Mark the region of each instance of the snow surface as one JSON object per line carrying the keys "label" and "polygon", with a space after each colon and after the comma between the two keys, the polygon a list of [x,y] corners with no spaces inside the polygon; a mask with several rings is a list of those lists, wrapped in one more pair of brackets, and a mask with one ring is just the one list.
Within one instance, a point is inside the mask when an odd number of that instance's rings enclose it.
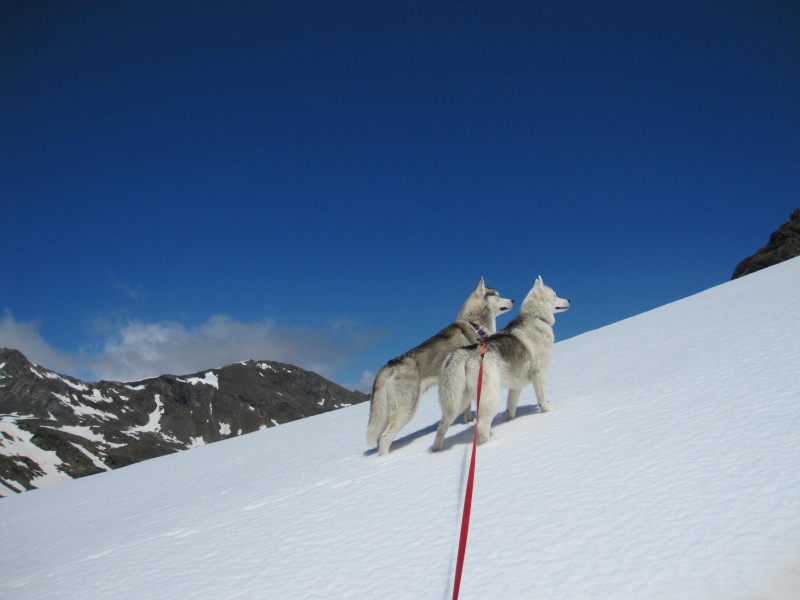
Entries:
{"label": "snow surface", "polygon": [[[496,419],[491,442],[479,447],[472,520],[460,598],[783,600],[800,598],[800,301],[800,259],[796,259],[557,345],[547,380],[552,413],[535,412],[530,387],[523,394],[517,420]],[[435,389],[424,396],[420,411],[385,458],[363,447],[369,405],[362,404],[0,501],[4,552],[0,556],[0,598],[150,598],[450,598],[472,428],[458,423],[451,428],[442,453],[430,453],[439,412]]]}

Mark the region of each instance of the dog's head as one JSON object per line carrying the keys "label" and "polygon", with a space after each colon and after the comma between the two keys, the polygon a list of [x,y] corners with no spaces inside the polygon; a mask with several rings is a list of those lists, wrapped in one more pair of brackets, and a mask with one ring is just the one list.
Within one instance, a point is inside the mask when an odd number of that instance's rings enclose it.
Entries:
{"label": "dog's head", "polygon": [[563,312],[569,308],[569,301],[565,298],[559,298],[553,290],[545,285],[540,274],[529,295],[534,297],[541,302],[547,305],[551,313],[556,313]]}
{"label": "dog's head", "polygon": [[483,277],[467,301],[472,304],[472,308],[480,313],[487,314],[483,311],[488,311],[494,317],[511,309],[514,305],[514,301],[510,299],[502,298],[497,291],[485,285]]}
{"label": "dog's head", "polygon": [[[484,285],[484,298],[494,315],[500,314],[509,310],[513,307],[514,303],[513,299],[506,299],[501,297],[497,291]],[[483,284],[483,279],[481,279],[481,284]]]}

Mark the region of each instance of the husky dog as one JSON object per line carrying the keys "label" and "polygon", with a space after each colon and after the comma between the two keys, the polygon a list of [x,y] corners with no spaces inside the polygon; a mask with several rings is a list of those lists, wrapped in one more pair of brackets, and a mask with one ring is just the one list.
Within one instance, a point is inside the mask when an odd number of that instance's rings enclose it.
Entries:
{"label": "husky dog", "polygon": [[[497,413],[501,387],[508,388],[508,417],[514,419],[521,390],[529,383],[533,384],[540,410],[546,413],[549,409],[545,396],[545,372],[550,362],[554,342],[553,325],[555,321],[554,313],[566,311],[570,305],[569,300],[559,298],[552,289],[544,285],[540,275],[522,304],[519,313],[503,330],[486,338],[481,402],[478,417],[478,436],[481,444],[489,440],[492,420]],[[445,360],[440,374],[439,397],[442,410],[442,416],[433,446],[434,451],[441,450],[446,432],[458,413],[469,409],[475,397],[480,364],[480,345],[473,345],[454,350]]]}
{"label": "husky dog", "polygon": [[496,290],[486,287],[482,277],[477,287],[464,302],[454,322],[434,336],[401,356],[389,361],[378,373],[373,385],[367,434],[367,443],[371,446],[378,443],[379,455],[387,454],[391,444],[400,430],[412,419],[418,407],[420,395],[438,383],[441,365],[452,350],[476,342],[480,337],[478,329],[491,333],[496,331],[495,319],[500,314],[512,308],[513,300],[501,298]]}

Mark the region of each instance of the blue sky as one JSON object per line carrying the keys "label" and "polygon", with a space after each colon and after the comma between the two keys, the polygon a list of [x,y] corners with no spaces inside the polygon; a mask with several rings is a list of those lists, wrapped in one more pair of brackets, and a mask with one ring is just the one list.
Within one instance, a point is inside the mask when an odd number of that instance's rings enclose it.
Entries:
{"label": "blue sky", "polygon": [[521,300],[539,275],[574,305],[556,323],[557,340],[571,337],[723,283],[741,259],[757,250],[800,202],[800,7],[791,1],[563,2],[294,2],[48,2],[5,4],[0,9],[0,191],[4,253],[0,275],[0,346],[16,347],[43,366],[87,379],[136,379],[168,372],[184,374],[249,358],[281,360],[309,368],[349,387],[367,388],[377,368],[448,324],[481,276],[505,296]]}

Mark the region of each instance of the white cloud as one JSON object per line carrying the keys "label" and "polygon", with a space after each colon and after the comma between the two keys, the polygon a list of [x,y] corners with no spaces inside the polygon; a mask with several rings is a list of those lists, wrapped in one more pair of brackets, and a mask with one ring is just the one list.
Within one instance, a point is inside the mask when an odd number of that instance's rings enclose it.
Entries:
{"label": "white cloud", "polygon": [[353,389],[369,394],[372,392],[372,387],[376,374],[375,372],[368,370],[362,372],[361,380],[359,381],[357,385],[353,386]]}
{"label": "white cloud", "polygon": [[345,357],[351,356],[358,342],[352,335],[340,335],[336,328],[328,330],[294,329],[278,327],[273,319],[250,322],[237,321],[218,314],[199,326],[188,328],[177,322],[158,322],[130,321],[106,342],[102,354],[91,359],[89,369],[100,379],[131,381],[166,373],[185,374],[253,358],[280,361],[296,365],[328,377],[334,376],[337,367]]}
{"label": "white cloud", "polygon": [[78,367],[78,363],[74,357],[51,346],[42,336],[39,331],[41,323],[37,320],[27,322],[17,321],[9,310],[5,310],[3,316],[0,320],[0,347],[19,350],[33,363],[64,374],[72,374]]}
{"label": "white cloud", "polygon": [[143,287],[132,285],[121,279],[114,277],[112,283],[115,290],[122,296],[136,303],[138,303],[147,297],[146,291]]}
{"label": "white cloud", "polygon": [[[370,341],[385,334],[378,332],[364,332],[357,322],[342,320],[333,322],[326,328],[305,328],[280,326],[274,319],[246,322],[221,315],[212,316],[204,323],[191,327],[175,321],[152,322],[143,320],[133,320],[115,324],[107,321],[102,329],[103,341],[99,351],[66,353],[51,346],[40,334],[40,321],[19,322],[7,311],[0,323],[0,346],[18,349],[31,361],[58,372],[88,380],[135,381],[164,374],[185,375],[250,359],[280,361],[298,366],[337,381],[337,374]],[[374,374],[365,372],[355,389],[370,391]]]}

